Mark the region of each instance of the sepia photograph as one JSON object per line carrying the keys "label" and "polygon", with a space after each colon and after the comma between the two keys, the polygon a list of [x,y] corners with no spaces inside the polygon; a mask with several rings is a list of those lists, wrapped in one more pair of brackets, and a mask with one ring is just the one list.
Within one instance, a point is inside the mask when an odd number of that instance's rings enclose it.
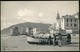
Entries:
{"label": "sepia photograph", "polygon": [[79,1],[1,1],[1,51],[79,51],[79,28],[80,30],[79,25]]}

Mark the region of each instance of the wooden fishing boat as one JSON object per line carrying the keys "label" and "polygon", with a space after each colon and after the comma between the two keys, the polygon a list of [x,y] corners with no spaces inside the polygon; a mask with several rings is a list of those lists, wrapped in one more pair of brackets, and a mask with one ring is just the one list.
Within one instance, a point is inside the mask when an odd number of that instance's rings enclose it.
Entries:
{"label": "wooden fishing boat", "polygon": [[27,38],[27,42],[29,43],[36,44],[43,43],[47,43],[48,39],[46,38],[36,38],[29,36]]}
{"label": "wooden fishing boat", "polygon": [[[48,43],[50,40],[49,41],[48,38],[34,37],[32,36],[27,36],[27,42],[31,44],[48,44]],[[65,35],[62,35],[62,44],[67,44],[67,35],[63,34]],[[59,35],[56,35],[56,45],[58,43]],[[52,40],[54,43],[54,39],[53,41],[54,38],[51,38],[51,42]]]}

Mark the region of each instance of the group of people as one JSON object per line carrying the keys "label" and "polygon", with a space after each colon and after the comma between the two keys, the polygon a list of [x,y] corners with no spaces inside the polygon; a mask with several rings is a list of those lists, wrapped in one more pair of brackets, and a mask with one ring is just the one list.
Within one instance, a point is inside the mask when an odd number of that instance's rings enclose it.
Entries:
{"label": "group of people", "polygon": [[[58,37],[59,36],[57,43],[56,41],[56,35],[54,33],[53,36],[54,36],[53,41],[52,41],[51,37],[52,36],[49,36],[48,43],[50,45],[51,45],[51,41],[52,42],[54,42],[52,44],[55,46],[57,44],[61,47],[62,40],[62,36],[61,33],[58,33]],[[71,35],[69,34],[67,34],[67,44],[70,44],[71,42]]]}

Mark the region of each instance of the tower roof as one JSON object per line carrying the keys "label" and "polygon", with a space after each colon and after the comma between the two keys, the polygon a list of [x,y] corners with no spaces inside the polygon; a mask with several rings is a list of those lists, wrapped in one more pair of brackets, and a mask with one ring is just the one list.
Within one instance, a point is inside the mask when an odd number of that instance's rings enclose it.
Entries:
{"label": "tower roof", "polygon": [[57,15],[56,19],[60,19],[60,16],[58,12],[57,11]]}

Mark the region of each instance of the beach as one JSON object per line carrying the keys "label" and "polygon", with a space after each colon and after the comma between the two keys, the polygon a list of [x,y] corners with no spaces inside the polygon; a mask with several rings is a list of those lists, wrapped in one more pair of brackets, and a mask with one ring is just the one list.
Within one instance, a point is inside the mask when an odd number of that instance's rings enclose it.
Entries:
{"label": "beach", "polygon": [[50,45],[41,45],[33,44],[29,44],[27,41],[27,36],[26,35],[12,36],[8,36],[2,35],[1,38],[1,51],[79,51],[79,35],[73,36],[71,36],[71,44],[67,45],[62,45],[60,48],[57,44],[56,46]]}

